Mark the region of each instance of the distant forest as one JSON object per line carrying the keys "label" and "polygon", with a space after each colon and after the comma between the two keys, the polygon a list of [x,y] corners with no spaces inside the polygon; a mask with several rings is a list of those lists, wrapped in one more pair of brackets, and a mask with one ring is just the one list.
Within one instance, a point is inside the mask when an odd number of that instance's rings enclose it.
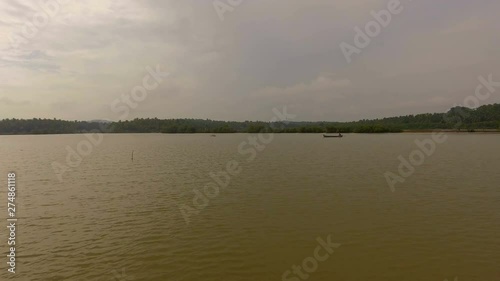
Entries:
{"label": "distant forest", "polygon": [[129,121],[107,122],[67,121],[52,119],[5,119],[0,121],[0,134],[69,134],[90,132],[98,130],[105,133],[249,133],[269,132],[280,133],[382,133],[442,129],[472,132],[476,130],[500,130],[500,104],[492,104],[473,109],[462,107],[454,107],[446,113],[423,114],[350,122],[271,122],[249,121],[241,122],[205,120],[201,119],[159,119],[155,118],[137,119]]}

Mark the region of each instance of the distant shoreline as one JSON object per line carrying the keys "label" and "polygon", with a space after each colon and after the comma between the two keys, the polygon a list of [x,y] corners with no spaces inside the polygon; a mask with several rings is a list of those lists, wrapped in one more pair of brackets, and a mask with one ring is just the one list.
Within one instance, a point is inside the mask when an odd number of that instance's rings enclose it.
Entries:
{"label": "distant shoreline", "polygon": [[484,105],[474,109],[463,107],[454,107],[445,113],[431,113],[367,120],[365,119],[353,122],[305,121],[274,121],[270,122],[258,121],[222,121],[206,119],[169,119],[147,118],[136,118],[132,120],[120,121],[108,123],[35,118],[31,119],[8,119],[0,120],[0,135],[13,135],[24,134],[28,135],[47,134],[74,134],[90,132],[115,133],[156,133],[179,134],[207,133],[214,134],[237,133],[304,133],[308,134],[321,133],[367,133],[372,134],[395,133],[430,133],[438,131],[449,133],[500,133],[500,104],[492,104]]}
{"label": "distant shoreline", "polygon": [[[207,133],[203,132],[195,133],[175,133],[153,132],[77,132],[73,133],[39,133],[41,134],[33,133],[7,134],[0,134],[0,136],[41,136],[64,135],[74,135],[91,134],[96,133],[108,135],[138,134],[144,135],[151,134],[179,135],[218,135],[241,134],[258,134],[260,133],[238,132],[216,133]],[[461,131],[446,129],[423,129],[421,130],[406,130],[399,132],[392,132],[370,133],[354,133],[356,132],[342,133],[343,134],[368,134],[373,135],[396,134],[407,134],[430,133],[440,132],[441,133],[469,134],[500,134],[500,130],[487,130],[465,131]],[[337,134],[335,133],[318,133],[314,132],[310,133],[292,132],[261,132],[267,134],[295,134],[308,135]]]}
{"label": "distant shoreline", "polygon": [[435,132],[452,133],[463,134],[461,133],[476,134],[500,134],[500,130],[490,129],[476,129],[471,131],[463,130],[457,131],[459,130],[447,129],[424,129],[420,130],[404,130],[400,133],[431,133]]}

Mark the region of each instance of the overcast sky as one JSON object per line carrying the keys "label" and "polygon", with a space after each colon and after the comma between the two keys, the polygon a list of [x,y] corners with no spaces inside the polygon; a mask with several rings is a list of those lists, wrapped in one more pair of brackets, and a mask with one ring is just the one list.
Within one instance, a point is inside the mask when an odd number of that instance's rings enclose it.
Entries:
{"label": "overcast sky", "polygon": [[[220,0],[218,13],[212,0],[143,1],[121,0],[66,0],[53,11],[47,24],[40,24],[38,30],[16,46],[10,39],[23,35],[22,29],[44,16],[33,17],[44,12],[38,1],[1,0],[0,8],[0,118],[57,118],[73,120],[109,119],[116,120],[121,116],[111,109],[111,103],[141,84],[148,66],[155,69],[157,65],[170,75],[129,113],[127,120],[140,117],[179,118],[205,118],[221,120],[269,120],[273,115],[272,108],[285,106],[299,120],[341,121],[429,112],[443,112],[474,94],[480,76],[492,74],[495,81],[500,81],[500,0],[401,1],[402,12],[393,15],[389,24],[359,53],[351,56],[352,61],[348,63],[340,47],[342,41],[354,46],[355,26],[363,29],[373,18],[370,12],[387,9],[389,0],[243,0],[240,5],[230,6],[238,0]],[[481,104],[500,102],[500,89]]]}

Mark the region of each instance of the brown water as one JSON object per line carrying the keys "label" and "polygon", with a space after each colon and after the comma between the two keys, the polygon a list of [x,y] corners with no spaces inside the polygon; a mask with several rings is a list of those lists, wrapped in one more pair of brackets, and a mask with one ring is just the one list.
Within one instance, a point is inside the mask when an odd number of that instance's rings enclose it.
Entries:
{"label": "brown water", "polygon": [[[312,255],[319,243],[315,239],[331,236],[331,241],[342,244],[308,276],[307,280],[436,281],[450,280],[471,281],[500,280],[500,135],[452,135],[403,183],[398,184],[392,193],[384,177],[386,171],[397,172],[398,155],[408,156],[416,147],[413,140],[429,138],[429,134],[349,135],[342,139],[325,139],[318,135],[291,134],[277,135],[253,161],[247,161],[249,155],[238,154],[238,145],[250,136],[246,134],[217,135],[174,135],[145,134],[141,135],[106,135],[103,142],[75,168],[64,174],[63,182],[59,182],[51,166],[52,161],[65,162],[67,144],[75,149],[83,135],[35,136],[0,136],[1,218],[6,226],[6,187],[7,171],[17,172],[18,242],[17,275],[6,273],[7,235],[3,226],[0,235],[1,266],[0,279],[14,278],[18,280],[187,280],[282,280],[283,273]],[[190,217],[188,226],[179,209],[183,204],[193,207],[193,189],[203,190],[204,185],[213,182],[208,173],[222,171],[231,159],[241,164],[241,173],[231,177],[230,185],[209,201],[209,205]],[[292,273],[285,280],[305,280]]]}

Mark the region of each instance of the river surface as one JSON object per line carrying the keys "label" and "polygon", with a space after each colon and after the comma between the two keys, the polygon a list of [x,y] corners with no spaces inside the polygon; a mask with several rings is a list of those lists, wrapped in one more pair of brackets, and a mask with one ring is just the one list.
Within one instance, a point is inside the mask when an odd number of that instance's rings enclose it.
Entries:
{"label": "river surface", "polygon": [[[23,136],[0,136],[0,217],[7,226],[7,172],[16,171],[17,187],[16,275],[7,272],[7,227],[0,232],[0,280],[48,281],[53,280],[164,280],[183,281],[212,280],[237,281],[242,280],[407,281],[477,281],[500,280],[500,134],[450,134],[444,143],[435,144],[435,151],[424,156],[423,163],[415,167],[413,174],[396,183],[393,193],[384,175],[387,171],[398,175],[399,155],[406,159],[418,148],[414,141],[430,139],[432,134],[384,134],[380,135],[346,134],[344,138],[325,138],[316,134],[280,134],[254,140],[258,149],[252,148],[248,139],[257,135],[241,134],[216,135],[110,134],[88,148],[85,135]],[[80,164],[75,154],[68,158],[68,150],[84,151]],[[71,164],[59,180],[53,164],[59,168]],[[327,240],[336,245],[334,249],[321,246]]]}

